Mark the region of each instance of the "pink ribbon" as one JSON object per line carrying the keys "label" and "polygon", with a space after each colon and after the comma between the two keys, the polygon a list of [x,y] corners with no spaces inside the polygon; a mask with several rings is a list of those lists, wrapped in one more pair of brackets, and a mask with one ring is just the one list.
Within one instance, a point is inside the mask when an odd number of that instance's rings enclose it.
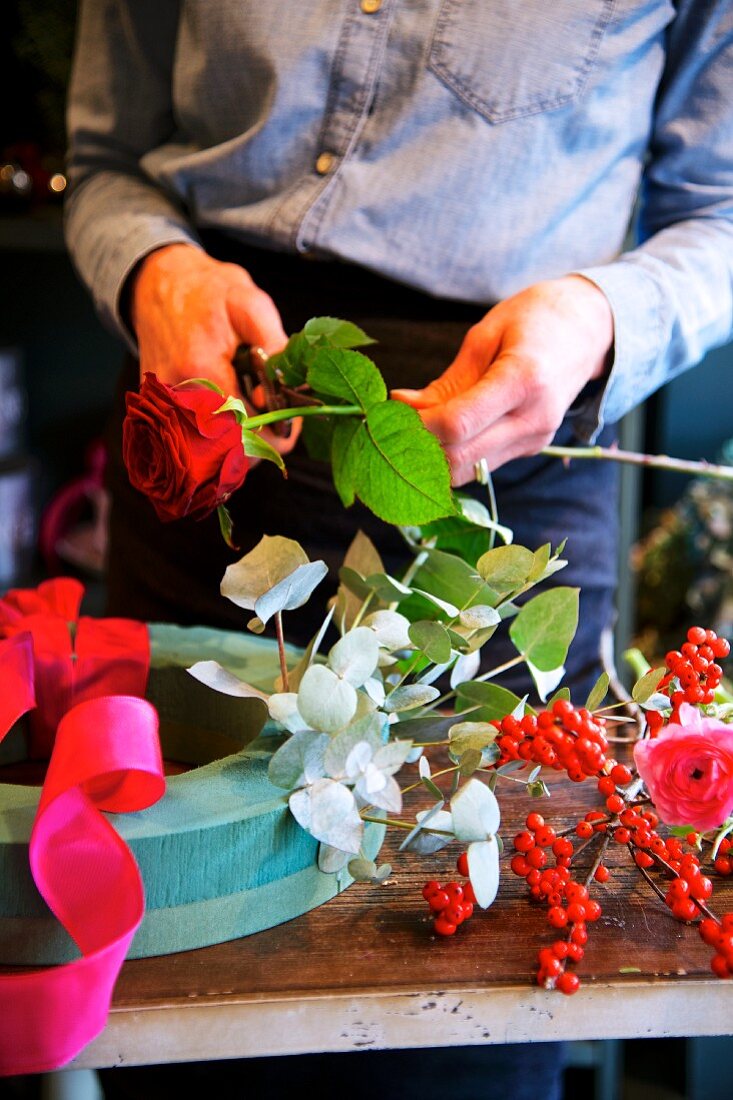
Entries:
{"label": "pink ribbon", "polygon": [[66,1063],[104,1029],[115,981],[145,909],[142,881],[132,853],[101,812],[129,812],[143,809],[160,799],[165,789],[155,709],[143,699],[148,660],[147,632],[142,624],[118,620],[80,620],[73,629],[79,603],[69,581],[48,582],[41,609],[28,593],[10,593],[0,604],[0,628],[11,636],[0,643],[0,738],[20,716],[37,706],[36,736],[48,737],[51,715],[59,724],[29,844],[30,869],[40,894],[83,953],[79,959],[60,967],[0,975],[0,1074],[45,1072]]}

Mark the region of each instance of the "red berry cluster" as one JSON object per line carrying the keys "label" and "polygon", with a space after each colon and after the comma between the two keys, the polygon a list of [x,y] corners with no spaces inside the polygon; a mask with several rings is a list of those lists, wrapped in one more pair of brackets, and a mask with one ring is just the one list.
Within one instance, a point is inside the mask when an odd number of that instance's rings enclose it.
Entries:
{"label": "red berry cluster", "polygon": [[[539,952],[537,982],[549,988],[553,987],[568,995],[576,992],[581,985],[577,975],[567,970],[567,963],[581,961],[588,937],[587,923],[597,921],[602,911],[598,902],[590,898],[587,886],[573,880],[570,869],[574,850],[573,842],[566,836],[558,836],[539,813],[533,812],[526,819],[526,829],[515,836],[514,843],[516,853],[510,862],[514,873],[525,878],[531,897],[548,905],[547,920],[554,929],[567,929],[567,939],[559,939]],[[553,863],[548,862],[548,849],[555,858]]]}
{"label": "red berry cluster", "polygon": [[[452,936],[456,931],[457,927],[473,915],[476,898],[470,880],[463,885],[457,882],[449,882],[443,885],[436,881],[428,881],[423,888],[422,894],[435,916],[432,927],[436,933],[443,936]],[[458,873],[468,878],[468,862],[466,853],[461,853],[456,864]]]}
{"label": "red berry cluster", "polygon": [[731,850],[733,847],[733,843],[728,837],[724,837],[720,843],[716,857],[713,866],[718,874],[725,877],[730,876],[733,872],[733,853]]}
{"label": "red berry cluster", "polygon": [[720,978],[728,978],[733,977],[733,913],[724,913],[720,920],[710,917],[703,919],[698,926],[701,937],[706,944],[714,948],[715,952],[711,961],[711,968],[714,974]]}
{"label": "red berry cluster", "polygon": [[535,715],[529,713],[520,719],[508,714],[497,725],[501,733],[496,742],[501,752],[497,767],[511,760],[521,759],[552,768],[559,771],[565,770],[572,780],[579,782],[603,769],[606,762],[607,741],[605,737],[603,720],[595,717],[586,708],[576,708],[566,699],[555,700],[550,710],[544,710]]}
{"label": "red berry cluster", "polygon": [[[705,705],[713,702],[715,691],[722,677],[722,667],[716,662],[727,657],[730,652],[730,643],[724,638],[718,637],[715,631],[694,625],[687,632],[687,640],[679,650],[668,651],[665,662],[668,672],[660,682],[658,690],[669,696],[673,706],[671,721],[678,722],[680,705],[685,702],[694,705]],[[653,737],[664,724],[664,716],[656,711],[650,711],[646,717]]]}

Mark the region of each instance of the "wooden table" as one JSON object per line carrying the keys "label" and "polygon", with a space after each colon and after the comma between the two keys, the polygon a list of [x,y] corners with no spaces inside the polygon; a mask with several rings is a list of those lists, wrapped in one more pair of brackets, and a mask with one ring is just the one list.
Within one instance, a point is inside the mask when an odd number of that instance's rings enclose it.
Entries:
{"label": "wooden table", "polygon": [[[426,879],[455,877],[455,849],[422,858],[397,853],[392,832],[381,854],[394,864],[394,878],[382,886],[356,885],[315,911],[272,930],[205,949],[126,963],[119,978],[107,1030],[72,1063],[77,1067],[119,1066],[280,1054],[551,1040],[719,1035],[733,1031],[733,983],[714,979],[709,969],[710,952],[694,930],[675,921],[630,864],[625,848],[611,854],[612,882],[594,891],[605,910],[591,932],[579,973],[583,983],[580,993],[569,998],[531,984],[537,950],[555,938],[545,919],[545,908],[528,902],[525,883],[512,875],[505,857],[500,896],[489,911],[479,912],[450,939],[433,936],[420,890]],[[571,820],[569,807],[595,795],[566,782],[554,784],[552,800],[530,803],[553,823]],[[510,843],[530,805],[523,788],[506,793],[502,787],[502,835]],[[733,908],[733,883],[715,890],[719,912]]]}

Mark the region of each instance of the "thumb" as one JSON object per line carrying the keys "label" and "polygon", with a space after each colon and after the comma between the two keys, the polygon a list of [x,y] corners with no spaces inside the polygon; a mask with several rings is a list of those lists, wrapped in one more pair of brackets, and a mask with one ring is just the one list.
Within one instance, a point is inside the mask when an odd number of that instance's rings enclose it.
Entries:
{"label": "thumb", "polygon": [[231,325],[238,338],[240,343],[261,347],[268,356],[283,348],[287,341],[279,313],[273,301],[268,294],[253,283],[249,286],[233,288],[227,295],[226,304]]}

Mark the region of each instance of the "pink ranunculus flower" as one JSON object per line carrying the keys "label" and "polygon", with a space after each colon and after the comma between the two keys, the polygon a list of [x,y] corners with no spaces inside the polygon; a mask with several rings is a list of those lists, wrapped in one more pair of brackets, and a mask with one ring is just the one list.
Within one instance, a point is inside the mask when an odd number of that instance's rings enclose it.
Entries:
{"label": "pink ranunculus flower", "polygon": [[658,737],[637,742],[633,751],[636,765],[662,820],[669,825],[687,825],[700,832],[717,828],[733,811],[733,727],[712,718],[704,718],[697,709],[684,703],[680,708],[680,724],[669,724]]}

